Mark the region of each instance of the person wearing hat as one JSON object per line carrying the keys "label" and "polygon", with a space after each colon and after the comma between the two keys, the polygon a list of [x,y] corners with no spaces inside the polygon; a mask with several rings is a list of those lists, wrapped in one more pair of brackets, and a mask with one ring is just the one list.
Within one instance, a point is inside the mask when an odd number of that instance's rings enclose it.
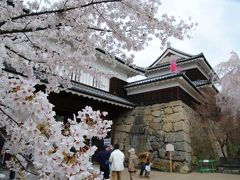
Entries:
{"label": "person wearing hat", "polygon": [[135,175],[137,170],[138,162],[138,158],[136,154],[135,155],[135,150],[136,149],[132,148],[131,149],[130,148],[128,152],[129,154],[128,169],[129,174],[130,176],[130,180],[135,180]]}

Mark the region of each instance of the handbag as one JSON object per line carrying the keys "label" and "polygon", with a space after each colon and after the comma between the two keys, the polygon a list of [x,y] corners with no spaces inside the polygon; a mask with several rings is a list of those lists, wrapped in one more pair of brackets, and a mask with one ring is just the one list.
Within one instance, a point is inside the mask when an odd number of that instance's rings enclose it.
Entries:
{"label": "handbag", "polygon": [[145,165],[145,170],[147,171],[151,171],[151,166],[149,165]]}

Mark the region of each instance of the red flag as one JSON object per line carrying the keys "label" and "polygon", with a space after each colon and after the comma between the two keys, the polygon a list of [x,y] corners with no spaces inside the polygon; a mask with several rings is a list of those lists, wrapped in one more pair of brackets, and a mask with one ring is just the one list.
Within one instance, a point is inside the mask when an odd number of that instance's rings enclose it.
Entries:
{"label": "red flag", "polygon": [[177,65],[176,60],[172,60],[170,66],[170,71],[173,72],[177,72]]}
{"label": "red flag", "polygon": [[180,66],[177,66],[176,60],[172,60],[170,64],[170,71],[173,73],[178,73],[182,71],[180,70],[182,70]]}

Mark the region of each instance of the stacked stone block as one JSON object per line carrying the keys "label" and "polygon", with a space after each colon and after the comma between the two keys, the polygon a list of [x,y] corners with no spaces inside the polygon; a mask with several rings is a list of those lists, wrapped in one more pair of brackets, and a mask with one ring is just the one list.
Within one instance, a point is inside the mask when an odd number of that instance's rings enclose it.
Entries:
{"label": "stacked stone block", "polygon": [[181,101],[176,101],[168,103],[157,104],[150,106],[141,107],[137,107],[133,110],[126,113],[119,117],[116,122],[116,126],[114,138],[114,143],[119,143],[121,147],[127,155],[127,150],[131,147],[136,148],[138,154],[139,153],[148,149],[152,149],[154,152],[154,156],[153,167],[158,169],[165,170],[169,170],[169,156],[166,150],[166,144],[170,143],[174,145],[175,150],[172,154],[173,164],[173,170],[184,173],[191,171],[191,163],[193,154],[191,144],[191,123],[197,120],[197,113],[186,105]]}

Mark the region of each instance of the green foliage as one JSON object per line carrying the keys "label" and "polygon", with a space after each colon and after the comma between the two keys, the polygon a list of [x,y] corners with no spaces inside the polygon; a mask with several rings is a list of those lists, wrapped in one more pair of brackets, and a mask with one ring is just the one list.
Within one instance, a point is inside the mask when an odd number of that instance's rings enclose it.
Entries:
{"label": "green foliage", "polygon": [[193,127],[194,131],[192,133],[191,142],[192,146],[193,154],[194,157],[192,161],[193,165],[198,165],[198,160],[209,159],[216,159],[217,155],[213,145],[213,141],[208,132],[207,128],[201,127],[201,125],[196,126],[198,127]]}
{"label": "green foliage", "polygon": [[227,147],[228,151],[228,155],[229,157],[240,158],[240,144],[235,144],[231,142],[229,143],[228,143]]}

